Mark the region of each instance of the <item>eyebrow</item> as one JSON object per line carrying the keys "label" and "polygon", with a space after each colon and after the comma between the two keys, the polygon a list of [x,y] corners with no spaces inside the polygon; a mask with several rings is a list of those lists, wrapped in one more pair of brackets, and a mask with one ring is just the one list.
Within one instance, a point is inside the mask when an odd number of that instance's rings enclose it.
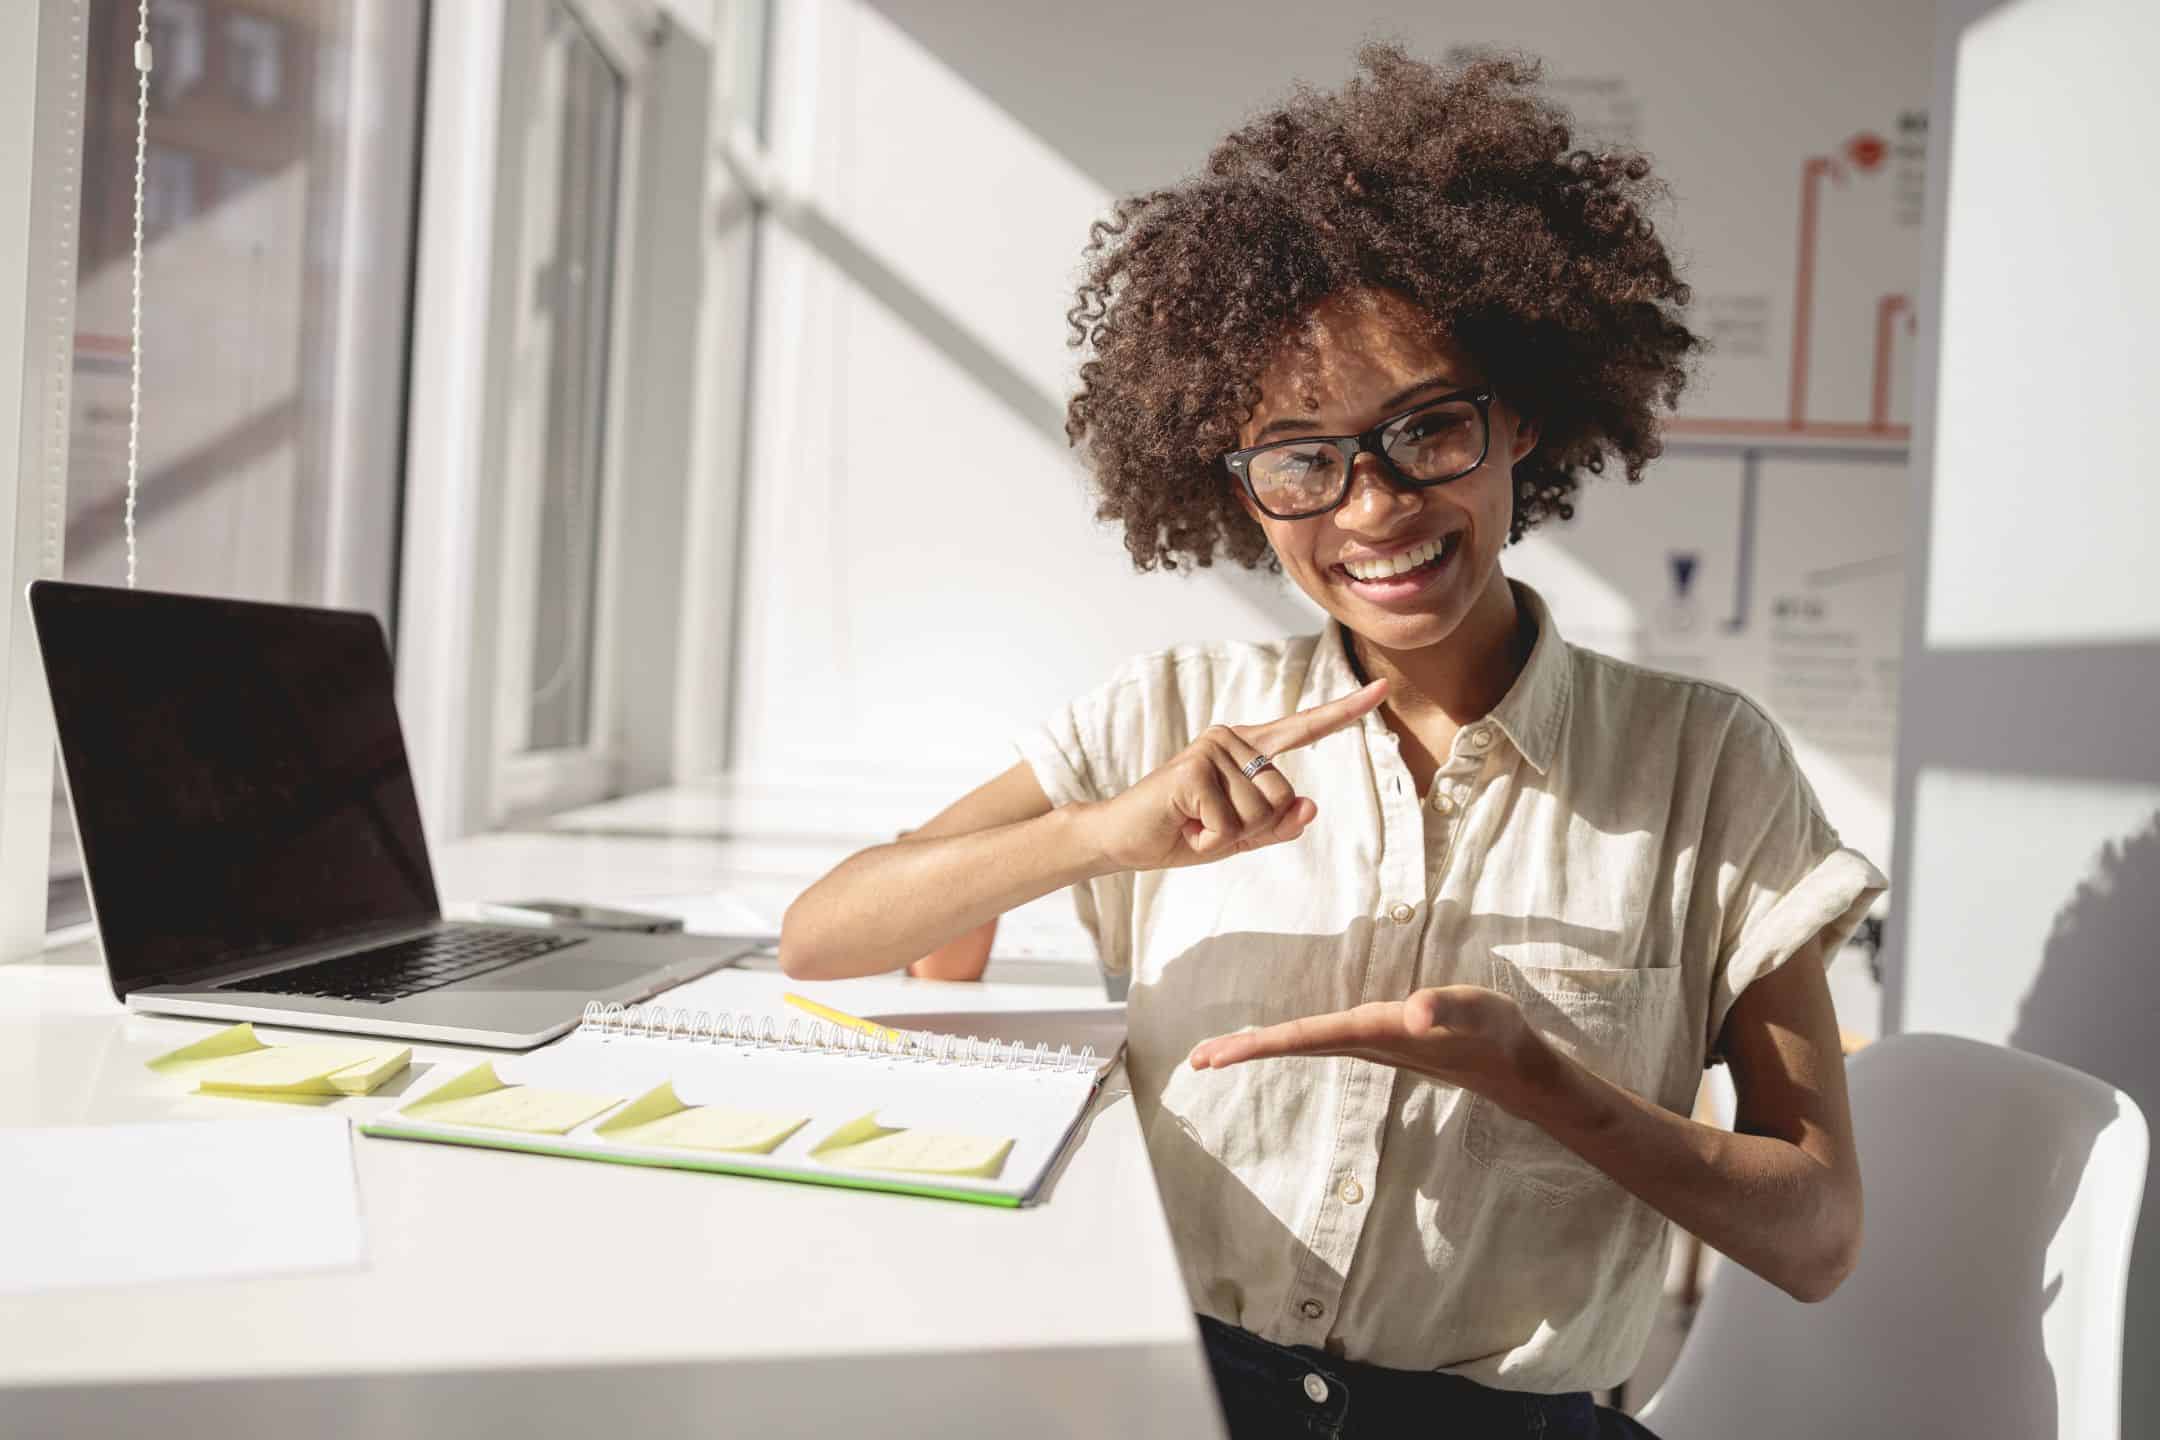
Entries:
{"label": "eyebrow", "polygon": [[[1426,391],[1442,388],[1453,389],[1468,388],[1452,377],[1440,375],[1430,377],[1412,384],[1389,397],[1379,407],[1384,413],[1390,413]],[[1314,417],[1278,417],[1265,425],[1255,438],[1254,444],[1264,443],[1269,437],[1280,432],[1311,432],[1320,422]]]}

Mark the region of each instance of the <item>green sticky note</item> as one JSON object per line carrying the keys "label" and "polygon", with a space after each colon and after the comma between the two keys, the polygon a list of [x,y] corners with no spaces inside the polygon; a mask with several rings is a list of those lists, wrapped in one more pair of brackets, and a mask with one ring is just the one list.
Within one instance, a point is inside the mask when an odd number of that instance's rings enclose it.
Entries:
{"label": "green sticky note", "polygon": [[403,1115],[429,1123],[497,1129],[536,1134],[563,1134],[618,1103],[618,1097],[503,1083],[488,1062],[403,1108]]}
{"label": "green sticky note", "polygon": [[637,1145],[768,1154],[810,1121],[808,1116],[713,1105],[685,1106],[668,1084],[662,1084],[595,1129],[597,1133],[614,1142]]}

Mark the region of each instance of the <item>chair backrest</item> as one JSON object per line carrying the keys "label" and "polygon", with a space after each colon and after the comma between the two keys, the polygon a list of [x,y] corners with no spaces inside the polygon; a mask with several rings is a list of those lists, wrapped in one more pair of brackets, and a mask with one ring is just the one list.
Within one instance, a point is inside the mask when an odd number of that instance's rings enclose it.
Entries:
{"label": "chair backrest", "polygon": [[1826,1302],[1803,1306],[1730,1261],[1719,1266],[1668,1381],[1641,1416],[1664,1440],[1950,1434],[1968,1440],[2118,1437],[2124,1313],[2130,1253],[2143,1191],[2148,1142],[2146,1120],[2131,1097],[2068,1066],[2005,1048],[1948,1036],[1900,1034],[1871,1045],[1849,1061],[1850,1096],[1865,1187],[1864,1251],[1854,1273]]}

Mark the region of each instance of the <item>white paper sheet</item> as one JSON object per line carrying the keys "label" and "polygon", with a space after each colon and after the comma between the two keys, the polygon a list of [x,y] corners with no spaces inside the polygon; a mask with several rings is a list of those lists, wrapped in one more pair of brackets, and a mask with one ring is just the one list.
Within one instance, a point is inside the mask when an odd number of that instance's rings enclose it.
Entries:
{"label": "white paper sheet", "polygon": [[0,1294],[357,1267],[365,1260],[349,1126],[343,1117],[300,1114],[201,1122],[0,1129]]}

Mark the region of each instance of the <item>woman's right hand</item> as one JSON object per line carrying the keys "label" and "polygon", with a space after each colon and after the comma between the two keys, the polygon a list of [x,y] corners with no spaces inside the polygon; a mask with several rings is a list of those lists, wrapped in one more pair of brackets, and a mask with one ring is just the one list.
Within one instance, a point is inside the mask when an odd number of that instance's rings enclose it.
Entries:
{"label": "woman's right hand", "polygon": [[1094,844],[1114,870],[1153,870],[1202,864],[1297,838],[1318,812],[1313,799],[1297,796],[1279,769],[1269,766],[1248,779],[1242,769],[1257,755],[1279,756],[1352,724],[1384,700],[1388,682],[1382,678],[1340,699],[1257,725],[1213,725],[1175,757],[1119,795],[1097,805],[1090,817]]}

